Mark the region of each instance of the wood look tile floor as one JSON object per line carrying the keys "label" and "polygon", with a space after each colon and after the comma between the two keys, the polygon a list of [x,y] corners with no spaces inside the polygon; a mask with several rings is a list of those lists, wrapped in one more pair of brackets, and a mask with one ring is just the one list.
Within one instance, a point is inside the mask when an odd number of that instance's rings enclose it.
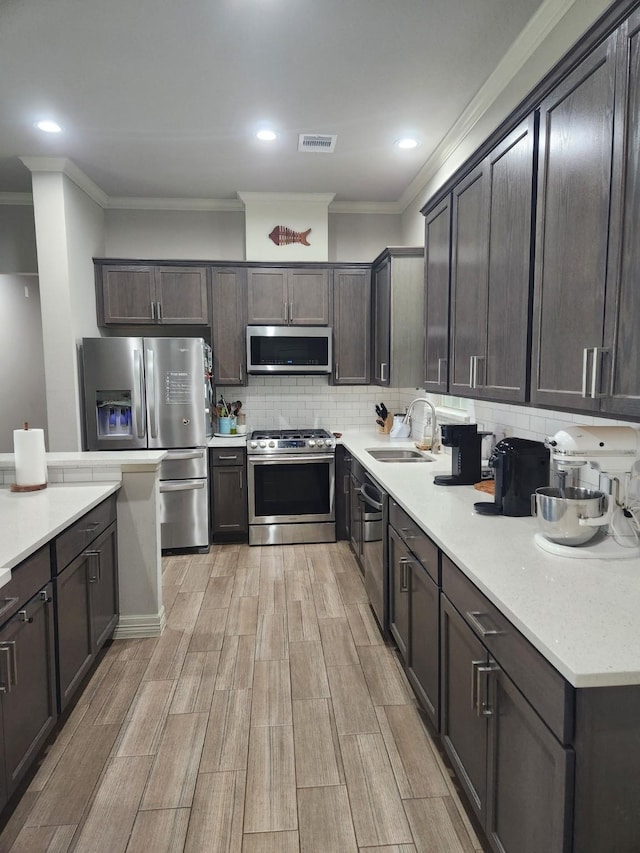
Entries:
{"label": "wood look tile floor", "polygon": [[103,657],[0,836],[0,853],[148,853],[358,853],[474,853],[484,850],[460,802],[450,774],[424,726],[394,650],[385,644],[369,609],[360,574],[346,543],[281,547],[213,546],[208,555],[163,557],[166,628],[161,638],[113,641]]}

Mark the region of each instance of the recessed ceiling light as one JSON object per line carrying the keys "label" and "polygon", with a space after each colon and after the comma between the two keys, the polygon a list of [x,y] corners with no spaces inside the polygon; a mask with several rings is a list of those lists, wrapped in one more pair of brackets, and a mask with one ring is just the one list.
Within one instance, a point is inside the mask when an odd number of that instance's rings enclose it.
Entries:
{"label": "recessed ceiling light", "polygon": [[267,129],[263,129],[258,131],[256,135],[259,140],[263,141],[273,141],[277,138],[277,134],[272,130]]}
{"label": "recessed ceiling light", "polygon": [[413,149],[419,145],[419,141],[412,137],[407,137],[399,139],[395,142],[396,146],[401,149]]}
{"label": "recessed ceiling light", "polygon": [[35,126],[42,131],[49,133],[59,133],[62,129],[60,125],[53,121],[49,120],[42,120],[37,122]]}

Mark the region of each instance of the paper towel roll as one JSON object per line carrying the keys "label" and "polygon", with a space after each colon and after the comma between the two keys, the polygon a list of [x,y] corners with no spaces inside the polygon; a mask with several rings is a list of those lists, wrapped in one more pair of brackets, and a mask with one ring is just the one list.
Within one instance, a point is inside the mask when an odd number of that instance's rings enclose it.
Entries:
{"label": "paper towel roll", "polygon": [[16,485],[21,486],[35,486],[45,484],[47,480],[46,458],[43,429],[30,429],[25,422],[25,428],[13,431],[15,469],[16,475]]}

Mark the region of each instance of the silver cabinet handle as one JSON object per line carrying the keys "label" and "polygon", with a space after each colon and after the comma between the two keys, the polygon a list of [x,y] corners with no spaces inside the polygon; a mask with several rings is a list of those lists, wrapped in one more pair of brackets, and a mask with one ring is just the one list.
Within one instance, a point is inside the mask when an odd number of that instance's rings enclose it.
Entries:
{"label": "silver cabinet handle", "polygon": [[[499,669],[496,664],[490,663],[486,665],[481,664],[476,667],[476,710],[477,716],[482,717],[492,716],[495,709],[491,706],[489,696],[489,686],[492,673]],[[484,684],[484,690],[481,689]]]}
{"label": "silver cabinet handle", "polygon": [[41,590],[39,594],[40,599],[46,603],[48,603],[52,601],[52,597],[49,596],[46,590],[45,588],[45,590]]}
{"label": "silver cabinet handle", "polygon": [[503,635],[506,632],[493,628],[487,628],[481,624],[478,617],[488,616],[487,613],[479,611],[467,611],[466,616],[482,637]]}
{"label": "silver cabinet handle", "polygon": [[162,309],[161,302],[156,302],[157,308],[157,319],[160,323],[162,320]]}
{"label": "silver cabinet handle", "polygon": [[609,352],[609,348],[601,347],[594,347],[592,350],[592,364],[591,387],[591,398],[598,399],[608,396],[608,392],[601,392],[600,390],[602,379],[602,370],[604,359],[604,355]]}
{"label": "silver cabinet handle", "polygon": [[294,304],[292,300],[289,304],[289,322],[292,323],[294,322],[294,318],[293,307]]}
{"label": "silver cabinet handle", "polygon": [[408,566],[413,562],[410,558],[403,557],[399,559],[400,570],[401,572],[401,587],[400,585],[401,592],[408,592]]}
{"label": "silver cabinet handle", "polygon": [[219,529],[226,528],[224,529],[231,528],[238,528],[241,526],[238,522],[233,524],[219,524],[218,527]]}
{"label": "silver cabinet handle", "polygon": [[475,387],[475,379],[474,375],[475,361],[475,357],[471,355],[470,359],[469,370],[469,386],[471,389]]}
{"label": "silver cabinet handle", "polygon": [[7,665],[2,665],[2,684],[0,684],[0,693],[10,693],[13,687],[17,686],[17,668],[16,645],[15,641],[0,642],[0,651]]}
{"label": "silver cabinet handle", "polygon": [[385,381],[387,380],[386,373],[387,367],[387,363],[380,363],[380,381]]}
{"label": "silver cabinet handle", "polygon": [[224,456],[220,455],[219,457],[218,455],[218,460],[222,460],[229,461],[236,460],[238,459],[237,455],[226,455]]}
{"label": "silver cabinet handle", "polygon": [[448,360],[445,358],[438,358],[438,366],[437,383],[438,385],[442,384],[442,368],[444,364],[444,369],[446,370]]}
{"label": "silver cabinet handle", "polygon": [[18,621],[26,623],[33,623],[33,617],[29,617],[26,609],[18,611],[17,615]]}
{"label": "silver cabinet handle", "polygon": [[288,303],[284,301],[284,323],[286,324],[288,321]]}
{"label": "silver cabinet handle", "polygon": [[84,556],[88,557],[91,563],[92,563],[97,567],[97,571],[93,574],[89,576],[88,581],[90,583],[96,583],[101,581],[101,552],[98,550],[88,550],[84,552]]}
{"label": "silver cabinet handle", "polygon": [[0,608],[0,616],[1,616],[14,605],[20,599],[17,597],[6,597],[0,600],[4,603]]}
{"label": "silver cabinet handle", "polygon": [[154,320],[156,319],[156,304],[155,302],[151,302],[151,319]]}
{"label": "silver cabinet handle", "polygon": [[243,382],[243,367],[242,362],[239,366],[239,379],[241,385]]}
{"label": "silver cabinet handle", "polygon": [[405,540],[412,540],[418,538],[416,533],[411,534],[412,528],[405,527],[401,527],[400,530]]}
{"label": "silver cabinet handle", "polygon": [[583,360],[582,379],[581,396],[584,398],[588,398],[587,383],[588,365],[590,349],[585,347],[583,350]]}
{"label": "silver cabinet handle", "polygon": [[339,364],[340,363],[336,362],[335,367],[335,380],[338,381],[339,379]]}
{"label": "silver cabinet handle", "polygon": [[471,710],[477,713],[478,709],[478,685],[477,668],[486,664],[485,660],[474,660],[471,665]]}

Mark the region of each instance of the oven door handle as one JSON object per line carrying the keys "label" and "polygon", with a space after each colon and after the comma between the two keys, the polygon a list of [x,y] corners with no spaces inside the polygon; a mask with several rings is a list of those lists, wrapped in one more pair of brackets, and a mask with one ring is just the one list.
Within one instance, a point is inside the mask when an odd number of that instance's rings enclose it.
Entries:
{"label": "oven door handle", "polygon": [[289,455],[262,457],[249,457],[249,464],[253,465],[296,464],[303,462],[332,462],[335,458],[334,454],[293,454]]}

